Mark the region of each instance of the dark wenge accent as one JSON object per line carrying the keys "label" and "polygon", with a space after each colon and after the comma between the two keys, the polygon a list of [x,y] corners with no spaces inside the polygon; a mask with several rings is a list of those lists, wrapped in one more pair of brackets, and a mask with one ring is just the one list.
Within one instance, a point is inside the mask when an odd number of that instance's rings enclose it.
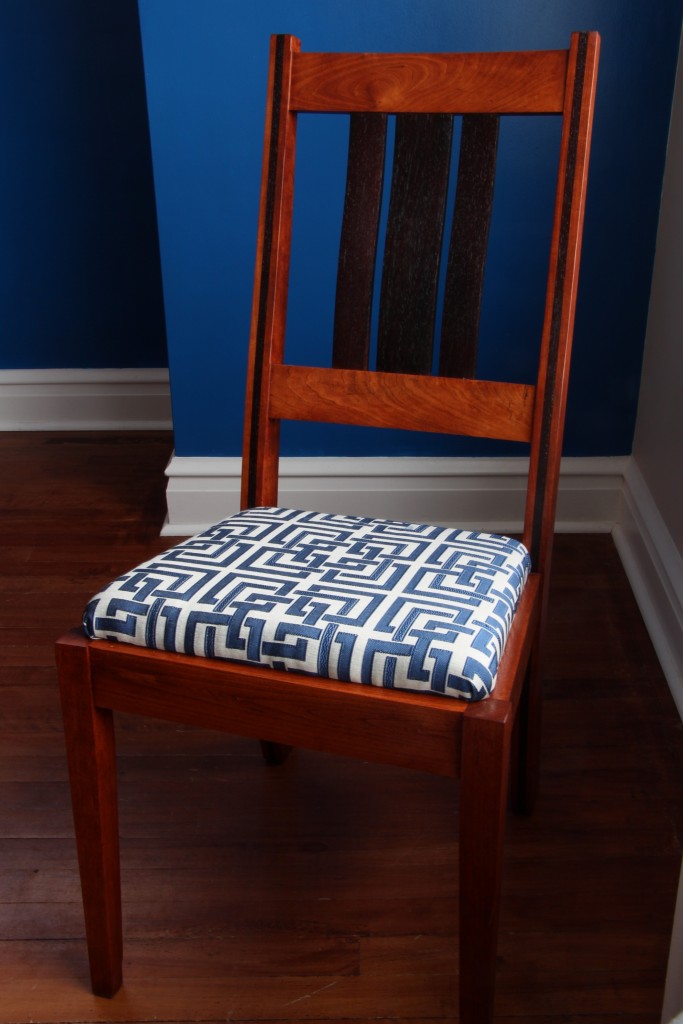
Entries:
{"label": "dark wenge accent", "polygon": [[385,162],[387,123],[386,114],[351,114],[346,189],[338,269],[334,329],[333,367],[347,369],[368,369],[373,291]]}
{"label": "dark wenge accent", "polygon": [[457,377],[475,377],[480,316],[487,248],[493,202],[499,123],[498,115],[467,115],[463,117],[456,195],[448,259],[442,323],[439,369],[441,375]]}
{"label": "dark wenge accent", "polygon": [[440,258],[449,174],[453,124],[451,115],[407,115],[397,116],[394,160],[382,282],[378,337],[377,370],[428,375],[431,371]]}

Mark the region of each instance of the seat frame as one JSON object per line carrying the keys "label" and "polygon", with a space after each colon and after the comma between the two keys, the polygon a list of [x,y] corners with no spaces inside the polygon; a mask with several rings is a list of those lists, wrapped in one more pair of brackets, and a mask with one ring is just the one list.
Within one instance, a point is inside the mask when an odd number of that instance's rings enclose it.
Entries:
{"label": "seat frame", "polygon": [[[568,50],[505,54],[358,55],[302,53],[294,36],[272,38],[244,443],[242,507],[276,505],[280,419],[291,418],[442,430],[529,441],[531,454],[523,539],[532,556],[532,566],[499,667],[494,695],[477,703],[337,682],[263,667],[186,656],[87,638],[79,628],[60,638],[56,648],[93,992],[112,997],[122,984],[122,926],[113,712],[119,711],[259,738],[269,761],[280,762],[293,745],[459,778],[460,966],[460,1020],[466,1024],[492,1022],[504,828],[510,775],[515,808],[529,813],[537,794],[540,741],[540,668],[582,229],[599,44],[597,33],[575,33]],[[336,110],[381,113],[556,113],[563,122],[539,374],[534,386],[484,382],[460,376],[433,377],[394,369],[372,372],[342,355],[328,370],[284,364],[285,321],[293,195],[297,113]]]}

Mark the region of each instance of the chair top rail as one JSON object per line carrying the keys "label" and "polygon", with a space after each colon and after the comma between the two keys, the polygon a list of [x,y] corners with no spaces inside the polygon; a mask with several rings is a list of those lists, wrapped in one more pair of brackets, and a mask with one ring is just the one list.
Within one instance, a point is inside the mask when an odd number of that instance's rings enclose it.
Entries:
{"label": "chair top rail", "polygon": [[385,54],[297,53],[293,55],[290,110],[302,112],[342,112],[373,111],[389,113],[536,113],[560,113],[564,110],[567,51],[547,51],[477,53]]}

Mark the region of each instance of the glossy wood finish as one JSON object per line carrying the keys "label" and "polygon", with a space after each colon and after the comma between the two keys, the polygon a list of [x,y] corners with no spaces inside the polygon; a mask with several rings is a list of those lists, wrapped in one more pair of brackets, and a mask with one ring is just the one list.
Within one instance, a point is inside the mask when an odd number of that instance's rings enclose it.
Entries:
{"label": "glossy wood finish", "polygon": [[382,690],[248,666],[224,665],[220,661],[180,656],[170,661],[163,652],[124,648],[120,643],[89,645],[75,634],[71,642],[90,650],[94,698],[97,705],[149,717],[221,730],[246,737],[263,736],[267,741],[291,744],[386,763],[452,776],[458,775],[461,721],[467,705],[450,700],[447,707],[428,695],[391,694]]}
{"label": "glossy wood finish", "polygon": [[66,737],[78,737],[78,742],[67,743],[67,756],[71,781],[75,826],[93,993],[100,996],[111,997],[120,989],[122,981],[122,933],[116,764],[113,716],[111,709],[97,705],[90,684],[89,653],[81,634],[74,636],[73,644],[63,640],[57,648],[58,678],[71,684],[62,686],[62,709]]}
{"label": "glossy wood finish", "polygon": [[248,371],[250,384],[246,394],[244,447],[245,467],[242,482],[242,505],[275,505],[277,498],[277,474],[279,423],[267,414],[270,382],[267,367],[271,360],[279,363],[283,359],[293,200],[293,186],[296,120],[290,109],[291,68],[294,55],[300,48],[298,41],[289,36],[279,36],[272,39],[268,87],[269,99],[266,116],[260,205],[251,324]]}
{"label": "glossy wood finish", "polygon": [[[164,517],[164,468],[174,446],[170,435],[26,434],[0,434],[0,554],[0,1020],[15,1022],[174,1022],[234,1020],[366,1024],[383,1018],[414,1024],[451,1024],[457,1017],[459,862],[455,784],[447,778],[299,749],[281,769],[264,767],[257,745],[240,737],[116,713],[126,962],[124,989],[110,1001],[96,998],[90,988],[53,645],[66,620],[76,622],[86,599],[113,576],[170,544],[158,533]],[[555,538],[545,661],[544,769],[541,792],[533,818],[508,817],[498,952],[495,1024],[659,1024],[669,937],[683,846],[683,729],[610,536],[564,535]]]}
{"label": "glossy wood finish", "polygon": [[588,170],[588,157],[592,128],[599,45],[599,38],[594,34],[577,34],[572,37],[571,56],[566,82],[565,115],[561,144],[559,184],[557,192],[537,393],[524,538],[536,566],[541,572],[548,571],[553,532],[571,354]]}
{"label": "glossy wood finish", "polygon": [[[525,537],[531,544],[534,573],[516,614],[513,635],[498,668],[496,693],[484,704],[462,704],[435,696],[398,693],[84,639],[72,630],[57,645],[67,747],[77,752],[69,759],[94,990],[111,995],[120,983],[120,924],[114,892],[118,889],[115,862],[116,783],[108,712],[131,714],[260,738],[267,761],[282,761],[292,745],[460,779],[460,972],[458,983],[461,1024],[492,1024],[494,1009],[497,925],[500,903],[504,824],[511,751],[516,750],[515,804],[530,810],[537,779],[540,632],[548,597],[548,573],[576,286],[598,47],[597,34],[574,34],[568,53],[452,56],[301,55],[299,40],[284,35],[272,39],[245,423],[243,505],[276,504],[279,422],[287,418],[444,431],[531,441],[531,474]],[[537,113],[540,109],[562,112],[560,169],[538,381],[525,385],[430,376],[439,265],[451,147],[452,114]],[[398,111],[378,335],[378,371],[283,366],[292,222],[297,108],[335,110]],[[466,122],[459,177],[467,209],[456,205],[455,236],[461,241],[488,232],[497,128],[494,120]],[[342,231],[342,267],[354,239],[361,242],[363,277],[368,279],[377,227],[374,213],[368,232]],[[466,318],[471,328],[478,309],[486,239],[482,237],[470,259],[473,306]],[[343,361],[366,363],[367,294],[362,294],[358,356],[344,343]],[[358,194],[354,157],[346,197]],[[474,344],[470,328],[464,333],[467,358],[472,362]],[[375,149],[372,193],[381,178]],[[367,160],[368,139],[354,140]],[[477,217],[468,209],[477,199]]]}
{"label": "glossy wood finish", "polygon": [[[403,115],[396,119],[396,135],[380,301],[376,368],[384,371],[428,374],[432,369],[440,266],[452,148],[453,118],[446,115],[419,116]],[[463,117],[458,164],[457,186],[448,257],[439,352],[439,373],[447,377],[475,377],[475,373],[484,275],[494,189],[499,119],[497,115],[470,115]],[[387,138],[387,114],[357,113],[350,116],[349,152],[336,293],[332,366],[337,368],[368,369],[371,346],[371,325]]]}
{"label": "glossy wood finish", "polygon": [[409,429],[526,441],[530,439],[536,389],[527,385],[401,374],[277,365],[271,368],[272,396],[270,406],[272,416],[284,419],[295,419]]}
{"label": "glossy wood finish", "polygon": [[564,109],[567,53],[559,50],[534,53],[410,54],[367,54],[301,53],[293,64],[291,104],[295,111],[354,111],[371,110],[392,113],[559,113]]}
{"label": "glossy wood finish", "polygon": [[[460,984],[459,1019],[463,1021],[493,1021],[500,897],[502,884],[503,846],[506,805],[500,796],[507,793],[510,764],[511,729],[514,711],[510,703],[494,697],[471,708],[463,723],[459,845],[460,913]],[[461,979],[471,979],[471,983],[463,985]],[[486,877],[487,883],[482,886],[481,879]]]}

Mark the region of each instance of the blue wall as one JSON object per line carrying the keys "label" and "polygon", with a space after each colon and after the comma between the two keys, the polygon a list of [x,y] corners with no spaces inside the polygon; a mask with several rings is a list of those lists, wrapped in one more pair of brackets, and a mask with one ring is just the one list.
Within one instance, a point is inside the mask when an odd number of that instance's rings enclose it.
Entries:
{"label": "blue wall", "polygon": [[151,160],[137,4],[130,0],[4,0],[0,4],[0,268],[0,368],[103,367],[163,366],[167,362]]}
{"label": "blue wall", "polygon": [[[269,33],[287,31],[299,36],[305,49],[430,50],[566,47],[571,30],[589,28],[601,31],[603,47],[573,371],[565,450],[574,455],[623,454],[631,449],[683,0],[553,0],[457,0],[348,0],[344,5],[311,0],[262,0],[251,4],[210,0],[139,0],[164,282],[177,452],[180,456],[239,454],[259,183]],[[513,187],[496,195],[496,223],[521,230],[518,249],[496,256],[486,284],[497,316],[487,315],[484,325],[502,355],[516,351],[540,316],[539,298],[531,279],[543,266],[540,251],[547,238],[549,195],[532,181],[528,189]],[[286,432],[285,454],[475,453],[482,447],[436,437],[420,441],[407,434],[361,436],[358,432],[343,442],[336,428],[306,433],[297,424]],[[317,255],[294,264],[303,273],[304,287],[293,286],[293,324],[302,326],[301,354],[305,359],[330,324],[319,315],[317,295],[329,288],[333,269]],[[330,209],[321,186],[323,170],[302,171],[301,239],[329,218]],[[520,169],[530,148],[545,163],[557,139],[542,123],[506,152],[508,169]],[[499,315],[501,308],[516,313],[531,299],[529,318],[514,327]],[[330,128],[330,162],[335,163],[336,133]]]}

